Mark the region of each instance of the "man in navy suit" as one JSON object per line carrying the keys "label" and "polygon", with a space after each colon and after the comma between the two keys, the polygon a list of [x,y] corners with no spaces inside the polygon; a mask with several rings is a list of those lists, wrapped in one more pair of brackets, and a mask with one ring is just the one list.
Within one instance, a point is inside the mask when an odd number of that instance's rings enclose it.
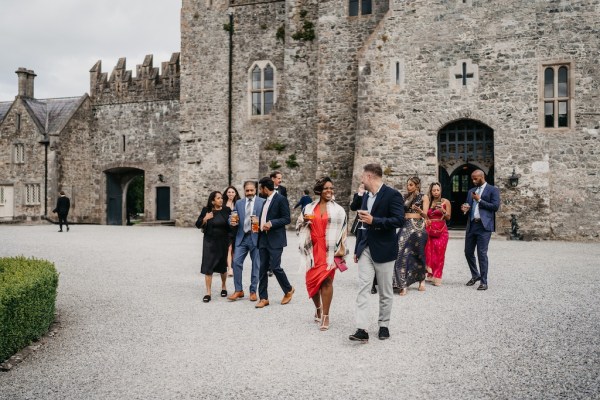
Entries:
{"label": "man in navy suit", "polygon": [[260,259],[258,245],[258,232],[253,233],[251,215],[258,219],[266,200],[256,196],[257,189],[255,181],[246,181],[244,184],[245,199],[241,199],[236,202],[234,209],[237,213],[239,217],[239,221],[231,221],[231,224],[237,231],[235,238],[235,249],[233,265],[234,280],[235,292],[227,299],[234,301],[244,296],[242,281],[243,263],[248,253],[250,253],[252,263],[251,282],[249,289],[250,293],[249,301],[256,301],[260,267]]}
{"label": "man in navy suit", "polygon": [[281,267],[281,257],[283,250],[287,245],[287,240],[285,226],[291,222],[289,205],[287,199],[283,196],[275,191],[273,180],[269,177],[264,177],[259,182],[261,193],[267,198],[260,214],[260,229],[258,241],[260,260],[259,294],[260,300],[255,308],[263,308],[269,305],[268,294],[267,290],[268,286],[268,268],[270,266],[284,294],[281,304],[286,304],[290,302],[294,293],[295,289],[291,286],[285,273]]}
{"label": "man in navy suit", "polygon": [[[481,281],[478,290],[487,290],[488,257],[487,255],[489,242],[492,234],[495,230],[495,213],[500,209],[500,194],[498,188],[489,184],[485,180],[484,172],[480,170],[476,170],[471,175],[472,182],[474,183],[475,187],[469,190],[467,197],[467,203],[460,207],[464,214],[468,213],[465,243],[465,255],[471,272],[472,278],[467,282],[466,286],[473,286],[477,281]],[[477,249],[477,258],[479,262],[479,269],[478,271],[475,255],[475,249]]]}
{"label": "man in navy suit", "polygon": [[369,312],[368,308],[369,296],[373,279],[377,278],[379,289],[379,316],[378,321],[379,329],[378,338],[382,340],[390,338],[389,323],[393,301],[393,268],[398,252],[398,240],[396,229],[402,227],[404,223],[404,211],[402,195],[396,190],[383,184],[382,178],[383,172],[380,164],[368,164],[364,166],[361,181],[368,193],[364,195],[361,208],[358,212],[362,226],[358,226],[354,258],[358,265],[359,292],[356,303],[357,307],[356,316],[357,331],[348,339],[365,343],[370,339],[367,330],[369,323]]}

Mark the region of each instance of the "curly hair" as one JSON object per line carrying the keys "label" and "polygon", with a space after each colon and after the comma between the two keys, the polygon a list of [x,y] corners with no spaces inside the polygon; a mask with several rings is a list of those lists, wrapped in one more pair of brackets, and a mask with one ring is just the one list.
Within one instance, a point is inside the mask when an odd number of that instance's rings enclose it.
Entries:
{"label": "curly hair", "polygon": [[313,190],[316,195],[320,195],[322,193],[324,186],[327,182],[333,183],[330,177],[326,176],[323,176],[317,180],[313,188]]}

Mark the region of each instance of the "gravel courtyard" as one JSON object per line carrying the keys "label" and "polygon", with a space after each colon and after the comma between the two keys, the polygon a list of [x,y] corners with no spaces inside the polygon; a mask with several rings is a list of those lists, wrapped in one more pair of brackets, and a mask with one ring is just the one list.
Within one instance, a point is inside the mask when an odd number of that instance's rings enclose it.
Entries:
{"label": "gravel courtyard", "polygon": [[[61,319],[59,332],[38,351],[10,371],[0,373],[0,399],[374,399],[509,399],[600,398],[600,244],[553,242],[511,242],[498,237],[490,243],[489,290],[485,293],[464,285],[470,276],[462,251],[463,238],[451,238],[448,248],[443,287],[428,286],[423,294],[413,284],[406,297],[395,297],[389,341],[377,340],[377,296],[372,297],[371,339],[367,345],[348,341],[348,335],[354,332],[354,304],[356,293],[356,264],[349,262],[349,271],[335,275],[330,331],[320,332],[312,319],[313,307],[306,294],[294,232],[288,232],[289,246],[285,249],[282,264],[297,291],[290,305],[279,305],[282,294],[274,277],[269,280],[270,306],[259,311],[248,299],[249,265],[247,260],[244,279],[246,299],[232,303],[219,297],[220,279],[213,281],[213,302],[202,304],[204,289],[200,268],[202,233],[192,228],[157,227],[73,226],[70,233],[59,233],[53,225],[27,226],[0,225],[0,256],[24,255],[53,260],[60,273],[57,307]],[[233,292],[233,281],[228,279],[228,291]]]}

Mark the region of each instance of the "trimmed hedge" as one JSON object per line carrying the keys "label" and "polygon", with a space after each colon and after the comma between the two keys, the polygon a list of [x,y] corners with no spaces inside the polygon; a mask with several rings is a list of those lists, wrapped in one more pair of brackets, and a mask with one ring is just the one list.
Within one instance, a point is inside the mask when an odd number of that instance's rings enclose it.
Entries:
{"label": "trimmed hedge", "polygon": [[58,282],[58,274],[53,263],[48,261],[22,257],[0,258],[0,362],[6,359],[46,333],[54,319],[56,297]]}

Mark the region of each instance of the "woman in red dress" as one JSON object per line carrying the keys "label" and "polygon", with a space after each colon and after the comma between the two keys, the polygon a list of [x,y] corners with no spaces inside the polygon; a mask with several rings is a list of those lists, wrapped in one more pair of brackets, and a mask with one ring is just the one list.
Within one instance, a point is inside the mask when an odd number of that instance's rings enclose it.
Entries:
{"label": "woman in red dress", "polygon": [[343,258],[346,254],[347,218],[345,210],[333,200],[333,183],[329,177],[323,177],[316,182],[313,192],[321,198],[307,205],[298,220],[296,227],[300,234],[300,252],[304,258],[306,270],[306,284],[309,297],[313,300],[316,310],[314,317],[315,322],[320,323],[320,330],[324,331],[329,329],[329,312],[333,294],[333,282],[335,271],[340,265],[345,266]]}
{"label": "woman in red dress", "polygon": [[427,212],[426,229],[428,234],[428,238],[425,251],[427,274],[426,280],[432,281],[435,286],[441,286],[442,275],[445,259],[445,254],[449,237],[446,221],[451,218],[451,203],[446,199],[442,198],[440,183],[435,182],[430,185],[429,190],[430,205]]}

